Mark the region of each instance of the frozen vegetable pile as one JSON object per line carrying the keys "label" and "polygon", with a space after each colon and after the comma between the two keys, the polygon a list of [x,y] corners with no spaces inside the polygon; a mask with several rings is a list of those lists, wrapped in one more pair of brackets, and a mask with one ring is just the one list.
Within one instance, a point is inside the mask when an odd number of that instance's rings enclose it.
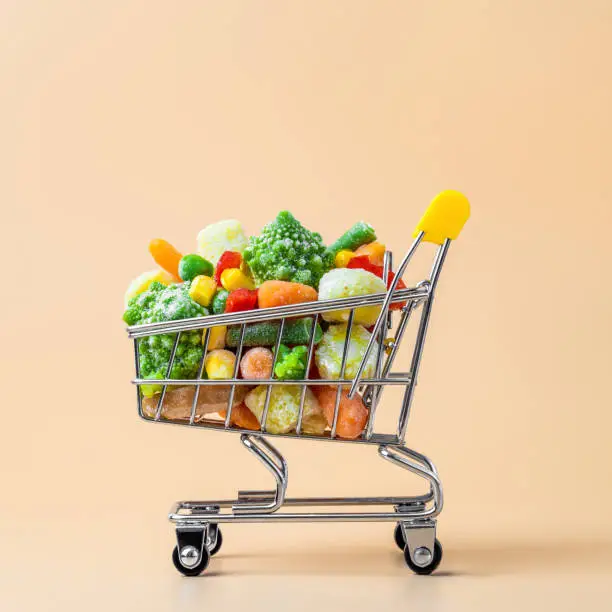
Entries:
{"label": "frozen vegetable pile", "polygon": [[[136,277],[126,292],[123,320],[129,325],[168,321],[384,292],[383,271],[384,245],[377,241],[374,229],[364,221],[356,223],[331,245],[326,247],[320,234],[307,230],[289,211],[283,211],[257,235],[248,238],[237,220],[227,220],[209,225],[198,234],[196,252],[183,255],[165,240],[154,239],[148,249],[159,268]],[[237,352],[241,334],[241,326],[217,326],[212,328],[206,344],[206,334],[201,331],[182,332],[169,378],[174,379],[195,379],[203,363],[202,378],[221,380],[237,377],[253,381],[253,386],[237,386],[231,416],[232,424],[243,429],[259,429],[268,387],[257,380],[274,378],[280,380],[339,379],[349,311],[339,310],[323,313],[314,330],[312,316],[286,319],[276,359],[274,353],[280,325],[277,321],[253,323],[245,326],[242,354],[237,364]],[[140,386],[146,415],[154,415],[161,388],[155,381],[166,377],[175,334],[160,334],[138,340],[140,376],[152,383]],[[303,387],[292,385],[274,385],[271,392],[266,427],[270,433],[288,433],[296,430]],[[309,385],[304,392],[303,433],[321,435],[332,425],[337,388],[327,385]],[[353,378],[370,338],[370,329],[379,314],[379,307],[363,307],[355,310],[345,369],[345,378]],[[339,437],[354,438],[362,434],[369,412],[359,395],[350,400],[343,389],[340,401],[336,432]],[[200,388],[196,417],[216,413],[224,419],[230,395],[230,384]],[[194,394],[192,387],[168,386],[162,412],[164,418],[184,419],[190,416]],[[372,351],[363,374],[367,378],[374,374],[376,351]],[[308,364],[308,345],[314,334],[314,359]]]}

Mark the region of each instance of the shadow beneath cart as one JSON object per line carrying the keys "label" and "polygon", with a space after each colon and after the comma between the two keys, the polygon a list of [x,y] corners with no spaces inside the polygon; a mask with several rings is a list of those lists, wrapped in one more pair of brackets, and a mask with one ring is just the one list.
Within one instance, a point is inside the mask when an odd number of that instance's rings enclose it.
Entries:
{"label": "shadow beneath cart", "polygon": [[[255,553],[220,553],[211,563],[208,569],[202,576],[206,577],[236,575],[279,575],[372,576],[398,576],[413,575],[405,563],[401,551],[389,547],[388,551],[380,548],[357,546],[339,550],[320,549],[312,550],[278,550]],[[436,573],[439,577],[460,575],[450,567],[445,567]]]}
{"label": "shadow beneath cart", "polygon": [[[446,548],[441,566],[430,578],[452,578],[470,576],[487,576],[517,574],[536,574],[564,570],[594,571],[612,567],[612,542],[550,542],[530,544],[495,543],[478,546],[456,546]],[[220,554],[212,562],[202,577],[237,575],[262,575],[389,576],[412,576],[399,550],[362,546],[353,546],[345,548],[331,550],[327,548],[283,550]]]}

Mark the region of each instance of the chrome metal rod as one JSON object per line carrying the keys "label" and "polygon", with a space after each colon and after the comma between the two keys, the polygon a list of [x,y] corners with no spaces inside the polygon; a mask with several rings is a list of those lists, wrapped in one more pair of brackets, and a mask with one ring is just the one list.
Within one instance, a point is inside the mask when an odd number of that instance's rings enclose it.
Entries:
{"label": "chrome metal rod", "polygon": [[[284,498],[287,481],[286,464],[281,455],[262,438],[245,434],[241,439],[274,474],[277,482],[276,490],[266,491],[240,491],[237,500],[224,500],[179,502],[171,509],[169,519],[180,525],[197,525],[208,522],[261,522],[266,520],[295,522],[302,521],[389,521],[431,519],[441,512],[443,505],[442,489],[436,469],[428,458],[417,452],[400,445],[380,445],[378,451],[384,459],[425,479],[429,484],[429,493],[417,496],[369,497],[330,497]],[[307,512],[299,513],[277,512],[272,508],[279,509],[278,500],[282,497],[282,506],[340,506],[393,505],[394,512]],[[232,508],[233,513],[221,513],[221,508]],[[246,443],[251,442],[253,449]],[[263,450],[258,444],[265,446]]]}
{"label": "chrome metal rod", "polygon": [[430,275],[431,291],[433,292],[437,285],[442,268],[452,241],[448,237],[440,247],[439,247],[435,257]]}
{"label": "chrome metal rod", "polygon": [[[313,324],[311,329],[308,347],[308,352],[306,366],[305,380],[308,381],[314,351],[317,323],[318,325],[319,314],[316,314],[313,320]],[[299,411],[296,426],[296,434],[299,435],[302,433],[302,426],[305,398],[307,385],[303,384],[301,390]]]}
{"label": "chrome metal rod", "polygon": [[424,478],[430,483],[431,491],[433,495],[433,504],[431,516],[436,516],[441,512],[443,505],[443,499],[442,486],[437,471],[430,469],[431,462],[421,462],[424,456],[419,453],[416,453],[403,446],[395,446],[381,445],[379,448],[379,454],[384,458],[401,467],[405,468],[414,473]]}
{"label": "chrome metal rod", "polygon": [[[415,496],[363,497],[318,497],[284,498],[283,506],[311,507],[322,506],[333,507],[367,505],[387,505],[391,506],[408,505],[423,505],[433,501],[433,493]],[[225,508],[230,508],[236,504],[248,501],[267,499],[275,496],[275,490],[268,491],[239,491],[237,499],[232,499],[197,501],[182,501],[175,504],[174,509],[179,512],[183,510],[191,512],[208,512],[212,510],[216,511]]]}
{"label": "chrome metal rod", "polygon": [[[127,327],[128,336],[132,338],[200,329],[217,326],[226,326],[285,318],[293,318],[342,309],[348,309],[366,306],[375,306],[384,303],[390,295],[388,292],[328,300],[324,300],[271,308],[258,309],[225,314],[183,319],[169,322],[145,324]],[[388,303],[407,301],[427,297],[426,290],[414,288],[396,290],[391,296]]]}
{"label": "chrome metal rod", "polygon": [[[134,338],[134,347],[135,367],[136,379],[140,378],[140,362],[138,340]],[[137,400],[138,412],[139,416],[143,417],[142,404],[142,396],[140,388],[136,385]]]}
{"label": "chrome metal rod", "polygon": [[[241,327],[239,341],[236,353],[236,358],[234,363],[233,380],[237,379],[241,359],[242,355],[245,331],[245,327],[244,323]],[[229,395],[225,419],[225,427],[228,428],[231,423],[231,418],[236,387],[232,384]]]}
{"label": "chrome metal rod", "polygon": [[[351,334],[355,311],[351,309],[346,326],[346,332],[342,356],[341,366],[339,375],[339,379],[344,379],[348,354],[350,347]],[[337,386],[332,424],[331,425],[331,438],[335,438],[341,397],[343,389],[341,385]]]}
{"label": "chrome metal rod", "polygon": [[395,337],[392,344],[390,353],[385,362],[382,374],[383,377],[390,375],[390,370],[398,351],[403,336],[407,327],[411,315],[415,308],[415,302],[409,302],[404,308],[401,318],[395,333]]}
{"label": "chrome metal rod", "polygon": [[[275,377],[275,370],[278,360],[281,342],[285,323],[285,319],[281,319],[280,325],[278,331],[275,345],[272,365],[271,378]],[[272,388],[271,384],[267,386],[264,406],[261,418],[260,427],[262,432],[266,432],[267,422],[267,417],[269,409]]]}
{"label": "chrome metal rod", "polygon": [[[389,275],[393,270],[393,255],[391,251],[385,251],[383,263],[383,278],[386,286],[388,287]],[[388,316],[387,329],[391,330],[393,325],[392,320],[392,314],[389,310]]]}
{"label": "chrome metal rod", "polygon": [[[204,368],[206,356],[208,349],[209,342],[211,331],[209,327],[205,332],[202,355],[198,369],[197,379],[201,380]],[[192,426],[194,424],[197,406],[200,390],[200,385],[195,385],[194,395],[189,422]]]}
{"label": "chrome metal rod", "polygon": [[272,513],[246,514],[208,514],[197,518],[178,514],[170,514],[169,519],[175,523],[187,525],[192,524],[196,525],[205,522],[213,521],[217,523],[246,522],[252,523],[261,522],[376,522],[381,521],[396,522],[403,519],[423,519],[436,517],[437,513],[430,509],[425,511],[352,513],[347,512],[331,513],[282,513],[278,512]]}
{"label": "chrome metal rod", "polygon": [[[179,331],[176,335],[173,346],[171,352],[167,369],[166,374],[166,379],[170,378],[175,357],[181,334]],[[168,384],[163,384],[162,390],[159,397],[156,409],[155,420],[159,420],[161,415],[163,404],[167,389]],[[150,380],[148,384],[153,384]]]}
{"label": "chrome metal rod", "polygon": [[381,327],[387,324],[387,317],[390,304],[395,301],[394,296],[402,292],[396,291],[399,281],[403,275],[408,264],[413,255],[416,251],[424,236],[424,232],[420,231],[399,266],[394,278],[389,287],[382,303],[381,311],[372,331],[370,339],[368,343],[348,394],[350,399],[353,397],[357,389],[360,384],[361,376],[365,367],[370,352],[376,340]]}
{"label": "chrome metal rod", "polygon": [[283,504],[286,492],[288,477],[288,467],[286,461],[276,448],[261,436],[255,436],[248,434],[242,434],[241,439],[242,444],[257,457],[275,477],[276,483],[276,489],[274,497],[265,501],[258,501],[258,500],[246,502],[239,500],[232,507],[234,512],[242,514],[250,514],[262,512],[271,513],[279,509]]}
{"label": "chrome metal rod", "polygon": [[[372,435],[374,426],[376,409],[382,395],[383,387],[366,386],[363,396],[364,401],[369,402],[369,413],[365,429],[363,435],[368,438]],[[388,310],[387,325],[382,325],[380,331],[376,360],[376,364],[375,377],[380,378],[382,374],[382,367],[385,350],[385,343],[388,329],[392,329],[392,311]],[[390,252],[386,251],[384,255],[383,266],[383,280],[386,286],[388,286],[389,275],[392,270],[392,256]]]}
{"label": "chrome metal rod", "polygon": [[[300,386],[305,384],[305,380],[292,380],[288,379],[284,380],[274,379],[239,379],[155,379],[154,384],[173,386],[217,386],[240,385],[246,386],[265,385],[295,385]],[[410,373],[404,372],[379,378],[366,378],[362,379],[362,384],[375,385],[407,385],[410,381]],[[308,379],[306,383],[310,386],[315,385],[328,385],[332,386],[341,385],[350,385],[353,379]],[[151,379],[133,379],[131,383],[138,385],[151,384]]]}
{"label": "chrome metal rod", "polygon": [[444,243],[439,247],[432,270],[430,277],[430,293],[428,298],[424,303],[414,348],[410,371],[411,376],[411,380],[405,391],[399,418],[397,433],[398,439],[404,441],[413,396],[416,384],[427,332],[435,291],[441,270],[451,243],[450,239],[446,239]]}
{"label": "chrome metal rod", "polygon": [[[367,505],[392,505],[425,504],[433,501],[433,495],[430,493],[418,496],[407,496],[401,497],[397,496],[383,497],[321,497],[287,498],[284,501],[283,506],[334,506]],[[254,499],[267,498],[273,495],[275,491],[239,491],[239,499]],[[214,505],[220,508],[229,507],[235,503],[233,500],[223,500],[212,502],[185,502],[189,505],[196,507],[203,507]]]}

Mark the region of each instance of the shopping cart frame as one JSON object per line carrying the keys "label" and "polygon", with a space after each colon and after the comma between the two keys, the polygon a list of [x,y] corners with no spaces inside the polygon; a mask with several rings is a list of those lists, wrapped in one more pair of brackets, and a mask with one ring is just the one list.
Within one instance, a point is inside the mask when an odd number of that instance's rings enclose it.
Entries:
{"label": "shopping cart frame", "polygon": [[[184,575],[197,575],[205,569],[211,556],[221,548],[222,537],[218,525],[222,523],[249,522],[387,521],[396,523],[395,542],[403,551],[407,565],[417,574],[429,574],[439,565],[443,550],[436,536],[437,517],[443,508],[443,489],[436,467],[429,457],[405,446],[405,436],[429,323],[436,288],[452,239],[457,236],[469,214],[467,200],[455,192],[443,192],[433,202],[418,226],[414,241],[397,268],[393,282],[387,283],[392,267],[392,253],[385,253],[383,278],[390,288],[384,293],[293,305],[128,327],[128,336],[134,340],[137,394],[139,415],[149,421],[240,433],[241,443],[274,475],[275,489],[239,491],[235,499],[178,502],[170,509],[169,518],[176,526],[177,545],[173,553],[174,565]],[[271,443],[268,438],[276,437],[377,445],[380,457],[426,480],[428,491],[415,496],[287,498],[288,466],[283,456]],[[348,311],[346,336],[339,379],[247,380],[238,378],[238,363],[244,347],[245,326],[262,321],[279,321],[279,326],[274,354],[278,356],[285,320],[298,317],[313,317],[307,363],[313,360],[315,328],[320,318],[326,313],[339,310]],[[165,379],[154,381],[162,387],[154,418],[144,414],[140,386],[152,382],[140,377],[138,340],[154,334],[176,334]],[[201,379],[212,327],[241,325],[234,377],[226,380]],[[337,391],[333,423],[325,435],[309,435],[301,431],[306,386],[333,385]],[[296,432],[282,434],[265,431],[271,390],[274,385],[299,385],[302,389]],[[245,430],[231,424],[234,393],[238,385],[267,385],[260,431]],[[366,306],[380,306],[380,313],[372,330],[370,341],[354,377],[346,378],[344,373],[355,311]],[[341,390],[347,386],[350,398],[359,390],[370,412],[363,435],[353,441],[338,437],[336,430]],[[194,330],[202,330],[204,348],[197,379],[178,380],[169,378],[181,333]],[[376,411],[385,386],[399,385],[405,388],[396,431],[392,434],[374,432]],[[222,385],[230,387],[225,420],[195,419],[199,389],[205,385]],[[429,276],[413,288],[399,289],[397,285],[417,249],[425,240],[438,244]],[[195,390],[191,415],[188,422],[162,419],[165,393],[172,386],[194,386]],[[391,372],[393,363],[411,317],[419,309],[420,313],[409,372]],[[385,510],[365,511],[291,511],[296,507],[341,507],[386,506]],[[386,338],[392,328],[391,304],[402,303],[394,337]],[[364,370],[373,349],[376,353],[375,376],[363,377]],[[456,219],[449,226],[449,210]]]}

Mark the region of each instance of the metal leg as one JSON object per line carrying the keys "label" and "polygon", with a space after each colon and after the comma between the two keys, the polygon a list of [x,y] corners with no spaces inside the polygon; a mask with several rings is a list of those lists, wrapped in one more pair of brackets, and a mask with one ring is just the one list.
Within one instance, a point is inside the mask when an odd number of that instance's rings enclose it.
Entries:
{"label": "metal leg", "polygon": [[262,437],[248,434],[242,434],[241,439],[242,444],[257,457],[276,478],[276,490],[273,498],[266,497],[254,498],[239,498],[232,508],[236,514],[254,514],[264,512],[273,513],[282,506],[285,498],[288,479],[288,467],[284,458],[276,448]]}
{"label": "metal leg", "polygon": [[[381,445],[377,451],[384,459],[425,479],[429,484],[429,491],[424,494],[408,497],[330,497],[286,498],[288,471],[286,461],[273,446],[259,435],[244,434],[240,440],[272,472],[276,481],[276,489],[260,491],[240,491],[235,500],[195,501],[178,502],[172,509],[169,518],[176,524],[178,544],[175,563],[180,572],[194,576],[208,565],[208,560],[220,547],[222,537],[217,524],[236,522],[338,522],[385,521],[398,523],[394,539],[403,551],[407,564],[417,574],[430,574],[439,564],[442,555],[440,543],[435,538],[437,516],[442,509],[443,499],[441,483],[435,466],[426,456],[400,445]],[[391,506],[390,511],[385,509],[367,511],[317,511],[287,512],[284,506],[371,506]]]}
{"label": "metal leg", "polygon": [[436,537],[436,517],[442,509],[443,503],[442,487],[437,470],[432,462],[424,455],[402,446],[381,446],[378,451],[384,458],[421,476],[429,482],[431,495],[433,499],[433,513],[427,518],[409,518],[408,513],[414,513],[414,504],[402,504],[395,506],[400,520],[396,529],[395,539],[397,544],[403,551],[407,565],[417,574],[429,574],[436,569],[442,559],[442,548]]}
{"label": "metal leg", "polygon": [[[430,485],[430,492],[433,499],[433,508],[427,518],[433,518],[441,512],[443,505],[443,499],[442,486],[436,469],[432,462],[425,456],[404,446],[395,446],[381,445],[379,448],[379,454],[385,459],[426,479]],[[400,506],[395,509],[401,514]]]}
{"label": "metal leg", "polygon": [[[240,491],[236,500],[186,501],[176,503],[171,510],[169,518],[178,525],[197,525],[201,527],[209,523],[249,522],[348,521],[411,521],[433,519],[441,512],[443,500],[442,489],[436,468],[428,458],[417,452],[402,446],[380,445],[379,454],[392,463],[417,474],[430,483],[429,492],[417,496],[375,497],[328,497],[286,498],[288,472],[285,460],[276,449],[260,436],[244,434],[242,443],[257,456],[275,476],[277,486],[275,490],[259,491]],[[391,506],[391,511],[354,512],[280,512],[276,510],[291,506]],[[223,508],[231,511],[221,512]]]}

